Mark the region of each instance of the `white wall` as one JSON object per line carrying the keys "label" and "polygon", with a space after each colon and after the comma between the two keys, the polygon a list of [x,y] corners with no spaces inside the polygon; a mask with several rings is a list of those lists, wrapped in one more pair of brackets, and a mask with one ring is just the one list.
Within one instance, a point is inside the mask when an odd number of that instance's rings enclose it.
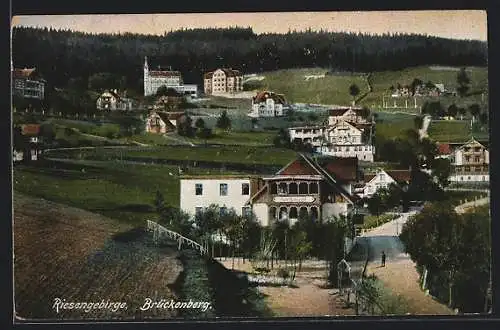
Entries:
{"label": "white wall", "polygon": [[[395,183],[395,180],[384,171],[380,172],[378,172],[376,176],[369,182],[365,184],[364,196],[370,196],[377,192],[377,190],[378,190],[382,188],[388,188],[388,187],[391,183]],[[382,174],[384,178],[381,178],[380,174]]]}
{"label": "white wall", "polygon": [[[200,179],[191,178],[189,179],[181,179],[180,184],[180,208],[184,211],[192,215],[195,214],[196,207],[207,207],[213,204],[217,204],[222,207],[234,208],[238,215],[242,215],[242,209],[251,196],[251,192],[247,195],[242,195],[242,184],[246,183],[250,185],[250,178],[236,178]],[[227,196],[220,196],[220,184],[225,183],[228,185]],[[198,183],[202,184],[203,188],[203,195],[195,195],[196,190],[194,186]]]}
{"label": "white wall", "polygon": [[449,181],[457,183],[466,182],[489,182],[489,174],[454,174],[449,177]]}
{"label": "white wall", "polygon": [[269,212],[268,205],[264,203],[256,203],[252,205],[252,209],[255,216],[262,226],[268,226],[269,224]]}
{"label": "white wall", "polygon": [[324,221],[333,216],[338,216],[346,213],[348,209],[348,203],[326,203],[322,205],[322,220]]}

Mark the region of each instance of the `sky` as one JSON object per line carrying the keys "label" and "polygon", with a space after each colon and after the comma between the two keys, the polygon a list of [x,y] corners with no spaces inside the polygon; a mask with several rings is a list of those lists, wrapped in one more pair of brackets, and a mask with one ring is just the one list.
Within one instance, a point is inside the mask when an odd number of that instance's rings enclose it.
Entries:
{"label": "sky", "polygon": [[386,11],[364,12],[283,12],[239,13],[141,14],[100,15],[53,15],[19,16],[13,17],[12,26],[50,27],[58,29],[67,29],[92,33],[107,33],[128,32],[146,34],[162,34],[166,31],[177,30],[183,28],[199,28],[236,26],[245,27],[251,27],[255,33],[285,33],[289,30],[303,31],[309,28],[313,30],[324,30],[336,32],[358,32],[374,34],[390,33],[411,33],[424,34],[446,38],[461,39],[487,40],[487,16],[486,11],[476,10],[443,10],[439,11]]}

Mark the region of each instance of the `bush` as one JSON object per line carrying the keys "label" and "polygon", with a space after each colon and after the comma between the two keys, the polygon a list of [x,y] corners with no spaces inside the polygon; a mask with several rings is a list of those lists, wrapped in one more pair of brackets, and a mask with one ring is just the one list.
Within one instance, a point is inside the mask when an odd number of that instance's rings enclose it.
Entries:
{"label": "bush", "polygon": [[280,268],[279,270],[278,268],[277,275],[279,277],[284,279],[282,280],[286,280],[289,276],[290,275],[288,270],[284,268]]}
{"label": "bush", "polygon": [[384,215],[376,216],[365,216],[364,218],[364,222],[362,228],[365,229],[369,229],[377,227],[383,224],[393,220],[398,217],[396,216],[398,215],[390,214],[382,214]]}

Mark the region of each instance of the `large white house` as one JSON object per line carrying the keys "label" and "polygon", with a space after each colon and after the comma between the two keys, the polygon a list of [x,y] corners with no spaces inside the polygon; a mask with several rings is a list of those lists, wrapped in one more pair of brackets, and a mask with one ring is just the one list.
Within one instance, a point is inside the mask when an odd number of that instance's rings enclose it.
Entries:
{"label": "large white house", "polygon": [[12,69],[12,93],[23,98],[32,98],[42,100],[44,99],[45,93],[44,95],[46,81],[37,75],[36,68],[26,68],[22,69]]}
{"label": "large white house", "polygon": [[464,144],[440,144],[438,148],[440,152],[439,156],[450,159],[451,167],[450,181],[455,183],[474,182],[489,182],[489,151],[486,142],[480,142],[473,138]]}
{"label": "large white house", "polygon": [[149,67],[147,57],[145,57],[144,66],[144,96],[155,95],[159,88],[163,86],[174,89],[181,94],[186,95],[193,97],[198,97],[198,89],[197,85],[191,84],[184,84],[181,73],[179,71],[165,70],[150,70]]}
{"label": "large white house", "polygon": [[367,120],[367,110],[355,108],[338,108],[329,111],[328,124],[324,126],[313,126],[293,127],[288,129],[291,142],[299,140],[305,144],[310,143],[320,154],[338,157],[355,157],[362,161],[373,162],[374,160],[375,148],[372,142],[373,129],[375,124]]}
{"label": "large white house", "polygon": [[195,215],[211,205],[215,204],[221,207],[221,212],[233,208],[239,216],[249,214],[251,210],[251,206],[247,205],[250,197],[257,190],[256,180],[250,176],[200,176],[192,177],[186,176],[181,178],[180,183],[180,209],[189,214]]}
{"label": "large white house", "polygon": [[272,92],[266,91],[262,91],[252,98],[252,109],[248,116],[256,118],[261,117],[277,117],[284,116],[286,111],[288,109],[284,95]]}
{"label": "large white house", "polygon": [[212,204],[216,204],[225,209],[233,208],[240,215],[250,211],[263,226],[268,226],[279,220],[286,220],[293,223],[302,215],[308,215],[314,220],[320,221],[349,212],[358,197],[354,195],[353,190],[354,185],[361,180],[357,159],[327,158],[319,160],[314,160],[302,154],[301,156],[284,167],[274,175],[262,177],[242,176],[221,176],[181,177],[181,197],[180,206],[182,210],[192,215],[196,214]]}
{"label": "large white house", "polygon": [[223,68],[218,69],[204,74],[204,93],[207,95],[224,95],[229,93],[233,93],[243,91],[243,75],[240,71],[231,69]]}

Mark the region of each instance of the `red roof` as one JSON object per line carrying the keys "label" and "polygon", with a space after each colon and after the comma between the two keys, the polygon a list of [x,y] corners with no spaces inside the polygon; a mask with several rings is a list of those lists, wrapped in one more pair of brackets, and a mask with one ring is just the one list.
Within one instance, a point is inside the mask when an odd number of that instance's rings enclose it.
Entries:
{"label": "red roof", "polygon": [[31,136],[35,136],[39,134],[40,130],[40,125],[36,124],[24,124],[26,125],[21,125],[22,134],[25,135]]}
{"label": "red roof", "polygon": [[357,180],[358,176],[358,159],[355,157],[351,157],[349,158],[334,158],[324,161],[320,163],[321,167],[326,170],[329,174],[333,175],[337,180],[342,181],[353,181]]}
{"label": "red roof", "polygon": [[285,98],[283,94],[277,94],[273,92],[266,91],[262,91],[258,93],[257,94],[257,95],[253,97],[253,101],[254,103],[258,103],[265,102],[268,98],[272,98],[276,103],[284,104],[286,103]]}
{"label": "red roof", "polygon": [[392,177],[396,182],[409,182],[411,179],[411,172],[408,170],[391,170],[385,172]]}
{"label": "red roof", "polygon": [[449,144],[439,144],[438,147],[438,153],[441,155],[447,155],[451,153],[451,149]]}
{"label": "red roof", "polygon": [[357,113],[364,111],[363,108],[356,108],[346,107],[344,108],[340,108],[330,109],[329,112],[329,116],[341,116],[345,114],[348,110],[351,110]]}
{"label": "red roof", "polygon": [[35,68],[31,68],[29,69],[25,68],[23,69],[14,69],[12,73],[14,79],[15,78],[27,78],[31,77],[36,69]]}
{"label": "red roof", "polygon": [[281,170],[277,173],[280,175],[318,175],[318,172],[308,164],[301,158],[299,158],[286,166]]}
{"label": "red roof", "polygon": [[182,74],[178,71],[149,71],[149,75],[153,77],[176,77],[176,76],[180,77],[181,75]]}

